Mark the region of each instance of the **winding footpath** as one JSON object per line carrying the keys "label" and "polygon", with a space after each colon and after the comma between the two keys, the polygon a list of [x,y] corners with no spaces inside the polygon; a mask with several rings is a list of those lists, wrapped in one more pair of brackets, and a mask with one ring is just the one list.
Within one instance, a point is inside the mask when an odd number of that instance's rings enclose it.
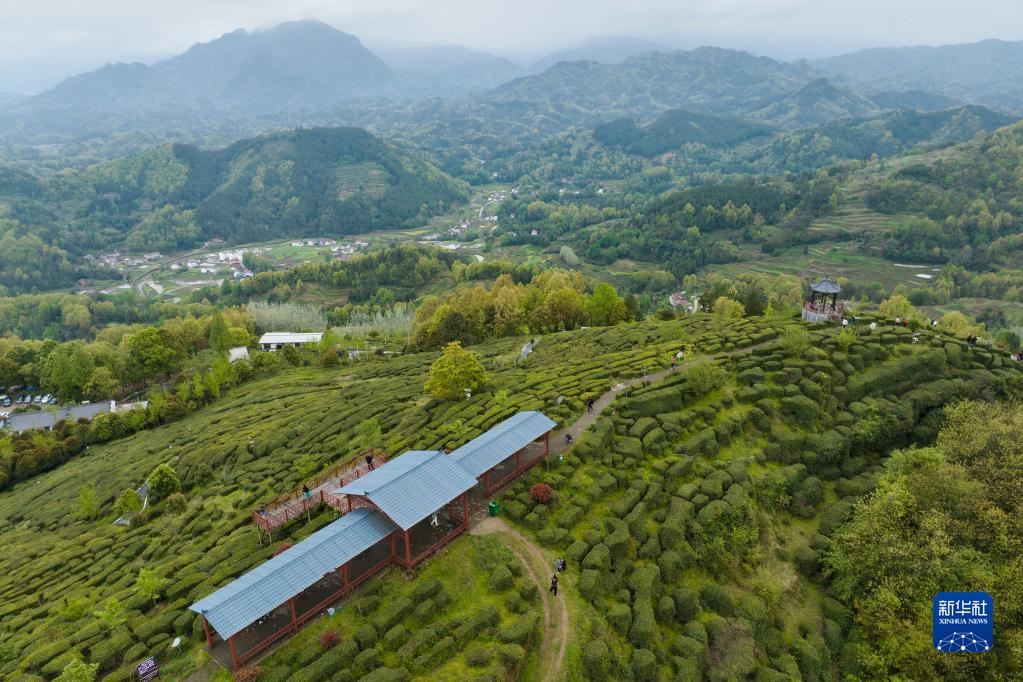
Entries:
{"label": "winding footpath", "polygon": [[538,657],[541,682],[558,682],[568,646],[570,617],[564,595],[553,596],[549,591],[549,578],[544,571],[544,566],[552,576],[554,557],[499,517],[488,517],[470,530],[471,535],[501,534],[507,546],[524,567],[527,574],[538,588],[543,608],[543,633]]}

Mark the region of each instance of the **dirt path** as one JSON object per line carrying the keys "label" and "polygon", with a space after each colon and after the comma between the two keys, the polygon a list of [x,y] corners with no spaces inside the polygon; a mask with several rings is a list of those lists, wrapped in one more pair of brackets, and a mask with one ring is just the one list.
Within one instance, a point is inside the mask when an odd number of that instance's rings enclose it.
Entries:
{"label": "dirt path", "polygon": [[600,415],[617,397],[625,389],[644,382],[654,382],[664,378],[668,375],[700,365],[718,358],[726,358],[774,343],[775,339],[757,344],[722,353],[697,357],[680,364],[673,370],[669,368],[657,372],[623,380],[613,385],[610,389],[595,400],[592,411],[584,412],[581,417],[571,424],[552,432],[551,452],[556,453],[562,453],[569,447],[565,439],[565,434],[571,434],[574,442],[588,428],[593,424]]}
{"label": "dirt path", "polygon": [[541,568],[546,566],[553,575],[553,557],[548,555],[544,550],[500,518],[489,517],[470,529],[471,535],[503,534],[508,547],[523,565],[527,574],[538,588],[543,606],[543,634],[538,657],[541,682],[557,682],[560,676],[568,645],[570,626],[570,616],[564,595],[554,596],[549,593],[549,577]]}
{"label": "dirt path", "polygon": [[654,373],[628,379],[616,383],[613,387],[595,400],[592,411],[584,412],[580,418],[571,424],[557,430],[552,434],[551,451],[555,453],[563,453],[568,447],[565,437],[566,433],[571,435],[574,442],[586,429],[593,425],[602,412],[617,398],[618,394],[630,387],[647,381],[652,382],[657,381],[671,374],[712,360],[714,356],[704,356],[680,364],[675,370],[669,369],[662,370]]}

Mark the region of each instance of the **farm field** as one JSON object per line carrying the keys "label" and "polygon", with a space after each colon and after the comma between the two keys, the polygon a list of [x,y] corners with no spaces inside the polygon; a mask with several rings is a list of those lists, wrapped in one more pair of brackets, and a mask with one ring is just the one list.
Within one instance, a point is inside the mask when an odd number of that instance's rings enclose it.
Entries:
{"label": "farm field", "polygon": [[929,279],[917,276],[923,274],[935,276],[940,270],[938,266],[906,263],[897,264],[880,257],[861,253],[853,244],[846,242],[823,243],[807,245],[805,254],[802,247],[790,247],[774,255],[746,253],[743,260],[733,263],[717,264],[704,268],[702,272],[714,272],[729,276],[753,273],[772,275],[785,274],[797,276],[801,278],[843,277],[860,282],[880,282],[889,290],[900,284],[910,288],[929,286]]}
{"label": "farm field", "polygon": [[[129,285],[143,295],[174,301],[200,288],[218,285],[225,278],[231,278],[232,269],[229,263],[207,263],[206,258],[222,252],[251,251],[270,261],[278,268],[287,268],[324,258],[335,258],[330,246],[315,245],[318,238],[297,237],[270,241],[217,247],[164,255],[145,266],[127,271]],[[401,243],[416,242],[431,243],[424,239],[433,233],[440,238],[434,242],[449,248],[458,245],[458,251],[483,258],[479,247],[446,239],[448,230],[463,222],[488,228],[477,216],[493,194],[510,191],[510,184],[493,184],[474,188],[470,201],[443,214],[434,216],[421,228],[366,232],[334,239],[340,245],[357,245],[357,252]],[[343,187],[370,177],[366,168],[346,168],[346,174],[338,179]],[[115,290],[120,285],[115,282],[89,282],[89,290]],[[521,261],[521,256],[513,249],[500,255]],[[312,294],[303,302],[322,302],[328,299]],[[201,264],[191,268],[184,267],[190,260]],[[443,291],[449,283],[438,284],[438,291]],[[213,268],[215,272],[202,272],[202,268]]]}

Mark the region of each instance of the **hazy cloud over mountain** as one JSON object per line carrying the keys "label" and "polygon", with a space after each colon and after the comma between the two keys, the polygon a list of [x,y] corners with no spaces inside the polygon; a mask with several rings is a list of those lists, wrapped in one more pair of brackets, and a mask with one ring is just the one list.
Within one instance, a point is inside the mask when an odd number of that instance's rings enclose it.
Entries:
{"label": "hazy cloud over mountain", "polygon": [[738,48],[782,58],[815,57],[877,45],[939,44],[993,38],[1017,40],[1023,37],[1017,0],[981,0],[969,4],[956,0],[863,0],[854,4],[840,0],[636,0],[626,3],[614,0],[523,0],[513,3],[466,0],[378,0],[368,1],[252,0],[95,0],[85,3],[66,0],[4,1],[0,9],[0,90],[29,92],[51,85],[62,77],[112,61],[151,60],[181,52],[195,42],[210,40],[235,29],[268,27],[283,21],[315,17],[358,36],[371,45],[459,44],[483,50],[515,51],[530,60],[596,35],[629,35],[680,48],[708,44]]}

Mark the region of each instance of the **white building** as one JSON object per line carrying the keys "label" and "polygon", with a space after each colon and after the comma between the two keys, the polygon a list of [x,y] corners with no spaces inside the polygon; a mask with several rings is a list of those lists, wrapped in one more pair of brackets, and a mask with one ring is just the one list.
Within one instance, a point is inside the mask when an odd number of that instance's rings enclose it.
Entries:
{"label": "white building", "polygon": [[322,332],[308,333],[278,332],[271,332],[263,335],[260,339],[260,348],[265,351],[275,351],[286,346],[300,347],[304,345],[313,344],[318,344],[322,338]]}

